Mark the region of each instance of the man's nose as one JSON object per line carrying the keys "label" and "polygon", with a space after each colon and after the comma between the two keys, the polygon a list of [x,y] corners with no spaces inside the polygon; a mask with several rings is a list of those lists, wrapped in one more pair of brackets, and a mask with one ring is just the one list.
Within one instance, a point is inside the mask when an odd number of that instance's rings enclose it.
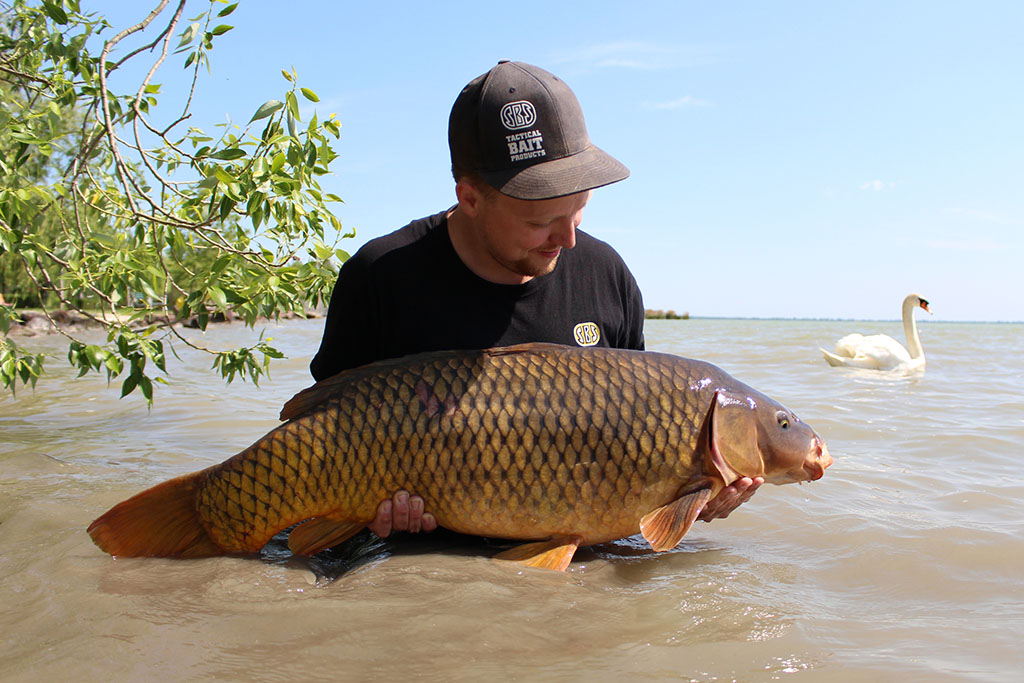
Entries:
{"label": "man's nose", "polygon": [[562,221],[558,221],[553,227],[551,235],[551,241],[559,247],[567,249],[571,249],[575,246],[576,240],[575,234],[576,226],[575,220],[571,219],[567,219]]}

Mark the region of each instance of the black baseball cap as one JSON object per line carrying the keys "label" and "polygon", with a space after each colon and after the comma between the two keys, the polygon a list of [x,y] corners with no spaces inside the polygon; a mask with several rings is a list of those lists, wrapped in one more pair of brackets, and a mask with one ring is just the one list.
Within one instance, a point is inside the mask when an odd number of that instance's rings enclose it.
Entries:
{"label": "black baseball cap", "polygon": [[543,69],[521,62],[501,61],[494,68],[470,82],[455,100],[449,119],[449,143],[453,169],[477,174],[498,191],[514,198],[533,200],[555,198],[611,184],[629,177],[629,169],[590,142],[579,102],[566,83]]}

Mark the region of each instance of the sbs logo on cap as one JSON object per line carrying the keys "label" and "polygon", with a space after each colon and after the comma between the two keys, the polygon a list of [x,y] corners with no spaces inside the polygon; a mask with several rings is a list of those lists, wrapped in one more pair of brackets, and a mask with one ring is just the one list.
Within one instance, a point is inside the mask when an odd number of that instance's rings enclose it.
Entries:
{"label": "sbs logo on cap", "polygon": [[595,346],[600,340],[600,330],[597,324],[593,322],[582,322],[574,326],[573,333],[574,338],[578,345],[582,347]]}
{"label": "sbs logo on cap", "polygon": [[510,130],[516,130],[528,127],[535,123],[537,116],[535,107],[531,102],[523,100],[505,104],[500,111],[500,118],[503,125]]}

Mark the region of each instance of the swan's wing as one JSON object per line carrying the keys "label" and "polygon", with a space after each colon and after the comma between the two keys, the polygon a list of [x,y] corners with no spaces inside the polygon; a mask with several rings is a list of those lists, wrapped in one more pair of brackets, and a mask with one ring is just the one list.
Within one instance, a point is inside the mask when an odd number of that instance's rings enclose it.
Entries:
{"label": "swan's wing", "polygon": [[841,338],[836,342],[835,349],[835,354],[842,357],[852,358],[856,356],[858,347],[862,344],[865,337],[859,333],[851,333]]}
{"label": "swan's wing", "polygon": [[829,365],[835,367],[843,367],[848,365],[854,360],[850,357],[842,356],[830,352],[822,348],[819,348],[823,354],[824,358]]}
{"label": "swan's wing", "polygon": [[869,369],[879,369],[877,361],[873,358],[862,354],[854,357],[842,356],[820,349],[826,361],[833,367],[851,367]]}
{"label": "swan's wing", "polygon": [[880,368],[889,369],[909,363],[911,359],[908,350],[900,343],[888,335],[880,334],[867,336],[859,350],[862,354],[876,359]]}
{"label": "swan's wing", "polygon": [[886,370],[910,363],[910,355],[900,343],[888,335],[873,335],[865,336],[858,333],[853,333],[842,338],[837,342],[835,355],[826,353],[825,358],[831,365]]}

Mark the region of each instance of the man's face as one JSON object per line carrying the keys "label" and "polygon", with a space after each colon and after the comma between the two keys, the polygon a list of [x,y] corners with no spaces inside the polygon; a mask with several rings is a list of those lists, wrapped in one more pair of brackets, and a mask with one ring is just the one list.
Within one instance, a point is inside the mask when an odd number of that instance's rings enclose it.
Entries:
{"label": "man's face", "polygon": [[572,249],[575,245],[575,231],[582,221],[582,212],[590,197],[590,191],[547,200],[519,200],[495,191],[481,192],[476,224],[480,241],[489,258],[511,274],[531,278],[549,273],[554,269],[562,249]]}

